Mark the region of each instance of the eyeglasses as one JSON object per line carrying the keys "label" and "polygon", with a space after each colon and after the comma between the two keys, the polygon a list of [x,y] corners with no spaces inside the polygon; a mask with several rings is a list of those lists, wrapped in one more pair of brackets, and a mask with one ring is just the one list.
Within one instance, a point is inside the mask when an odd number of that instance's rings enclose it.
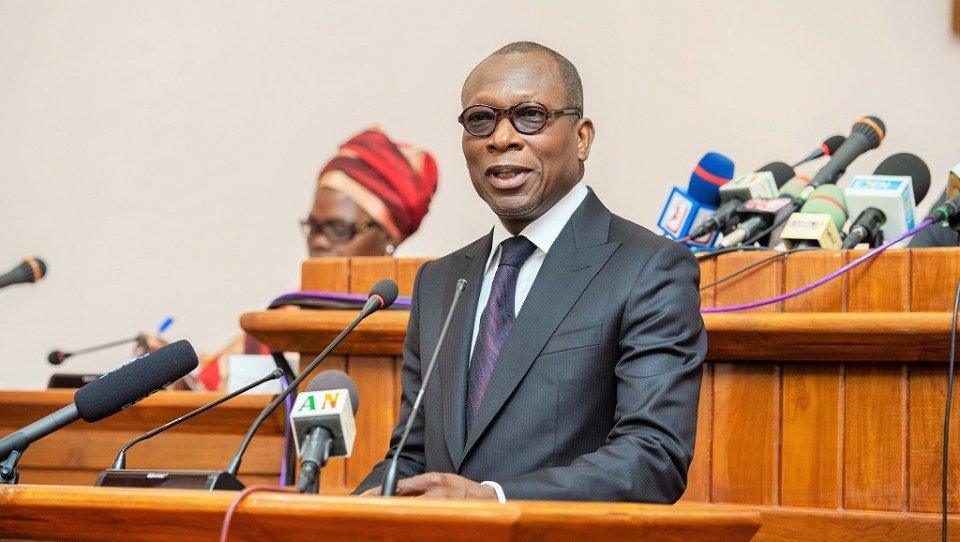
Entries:
{"label": "eyeglasses", "polygon": [[542,131],[551,117],[574,114],[582,118],[582,111],[577,108],[572,108],[549,110],[542,103],[534,101],[517,103],[509,108],[498,108],[481,104],[468,106],[457,119],[468,133],[476,137],[489,137],[495,130],[504,114],[508,116],[513,127],[520,133],[526,135],[532,135]]}
{"label": "eyeglasses", "polygon": [[344,243],[351,240],[361,233],[378,226],[376,222],[370,222],[350,224],[341,220],[333,220],[322,222],[318,222],[310,218],[299,221],[304,233],[309,239],[319,235],[323,236],[333,243]]}

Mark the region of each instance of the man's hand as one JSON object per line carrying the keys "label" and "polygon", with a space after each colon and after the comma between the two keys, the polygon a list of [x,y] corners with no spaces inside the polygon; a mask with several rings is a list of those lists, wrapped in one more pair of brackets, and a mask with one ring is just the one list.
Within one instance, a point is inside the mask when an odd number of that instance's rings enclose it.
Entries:
{"label": "man's hand", "polygon": [[[497,495],[493,488],[454,474],[444,473],[427,473],[409,478],[399,480],[396,494],[400,496],[461,499],[478,499],[497,500]],[[365,491],[361,496],[379,496],[382,489],[378,486]]]}

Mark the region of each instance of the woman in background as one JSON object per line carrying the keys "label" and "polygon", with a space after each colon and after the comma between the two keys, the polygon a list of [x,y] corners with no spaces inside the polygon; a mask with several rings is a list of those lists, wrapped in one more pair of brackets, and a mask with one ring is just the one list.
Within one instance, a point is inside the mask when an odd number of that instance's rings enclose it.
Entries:
{"label": "woman in background", "polygon": [[319,173],[313,207],[307,219],[302,221],[310,257],[353,256],[375,256],[392,255],[396,247],[418,229],[436,190],[438,175],[436,162],[430,153],[412,146],[392,141],[378,128],[371,128],[355,136],[341,146],[338,152]]}
{"label": "woman in background", "polygon": [[[300,221],[307,239],[307,249],[311,258],[392,255],[397,246],[418,230],[437,187],[438,172],[435,160],[429,152],[409,145],[392,141],[379,128],[375,127],[358,134],[342,145],[337,153],[323,168],[318,177],[313,206],[307,219]],[[227,360],[232,354],[268,354],[269,350],[253,338],[241,333],[217,353],[205,355],[197,379],[202,387],[209,390],[223,390],[226,384]],[[146,335],[143,345],[145,351],[154,351],[167,343],[161,339]],[[199,387],[190,381],[191,388]]]}

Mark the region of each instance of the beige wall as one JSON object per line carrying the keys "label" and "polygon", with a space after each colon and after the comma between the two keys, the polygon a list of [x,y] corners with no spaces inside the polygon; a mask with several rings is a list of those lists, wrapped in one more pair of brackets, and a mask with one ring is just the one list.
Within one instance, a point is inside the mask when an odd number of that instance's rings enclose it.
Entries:
{"label": "beige wall", "polygon": [[[168,313],[178,318],[170,336],[190,339],[200,350],[215,350],[236,334],[238,314],[264,306],[274,295],[296,287],[304,248],[296,222],[308,209],[315,173],[339,142],[362,127],[379,122],[395,137],[429,147],[437,154],[441,173],[440,189],[421,231],[402,248],[399,255],[439,255],[483,234],[492,217],[470,188],[460,151],[459,90],[464,76],[483,56],[510,40],[533,39],[558,49],[578,65],[585,83],[586,107],[599,132],[587,170],[588,181],[614,211],[652,228],[671,184],[684,184],[699,155],[714,149],[733,158],[740,173],[774,159],[796,160],[827,135],[846,132],[853,117],[874,112],[887,122],[890,134],[883,147],[857,162],[851,172],[868,173],[886,154],[909,150],[923,156],[933,171],[934,192],[945,185],[947,169],[960,159],[960,39],[950,33],[950,0],[902,0],[558,2],[257,2],[253,1],[64,2],[0,1],[0,273],[26,253],[46,257],[51,273],[41,285],[0,290],[0,388],[39,388],[53,369],[43,361],[51,347],[75,348],[152,329]],[[126,349],[71,360],[61,370],[102,371],[124,361]]]}

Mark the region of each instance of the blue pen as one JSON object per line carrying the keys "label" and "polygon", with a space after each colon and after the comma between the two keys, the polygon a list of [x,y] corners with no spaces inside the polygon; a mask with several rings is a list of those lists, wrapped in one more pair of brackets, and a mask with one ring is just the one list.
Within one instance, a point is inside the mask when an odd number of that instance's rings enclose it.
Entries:
{"label": "blue pen", "polygon": [[160,325],[155,336],[159,337],[174,323],[174,319],[172,316],[168,316]]}

